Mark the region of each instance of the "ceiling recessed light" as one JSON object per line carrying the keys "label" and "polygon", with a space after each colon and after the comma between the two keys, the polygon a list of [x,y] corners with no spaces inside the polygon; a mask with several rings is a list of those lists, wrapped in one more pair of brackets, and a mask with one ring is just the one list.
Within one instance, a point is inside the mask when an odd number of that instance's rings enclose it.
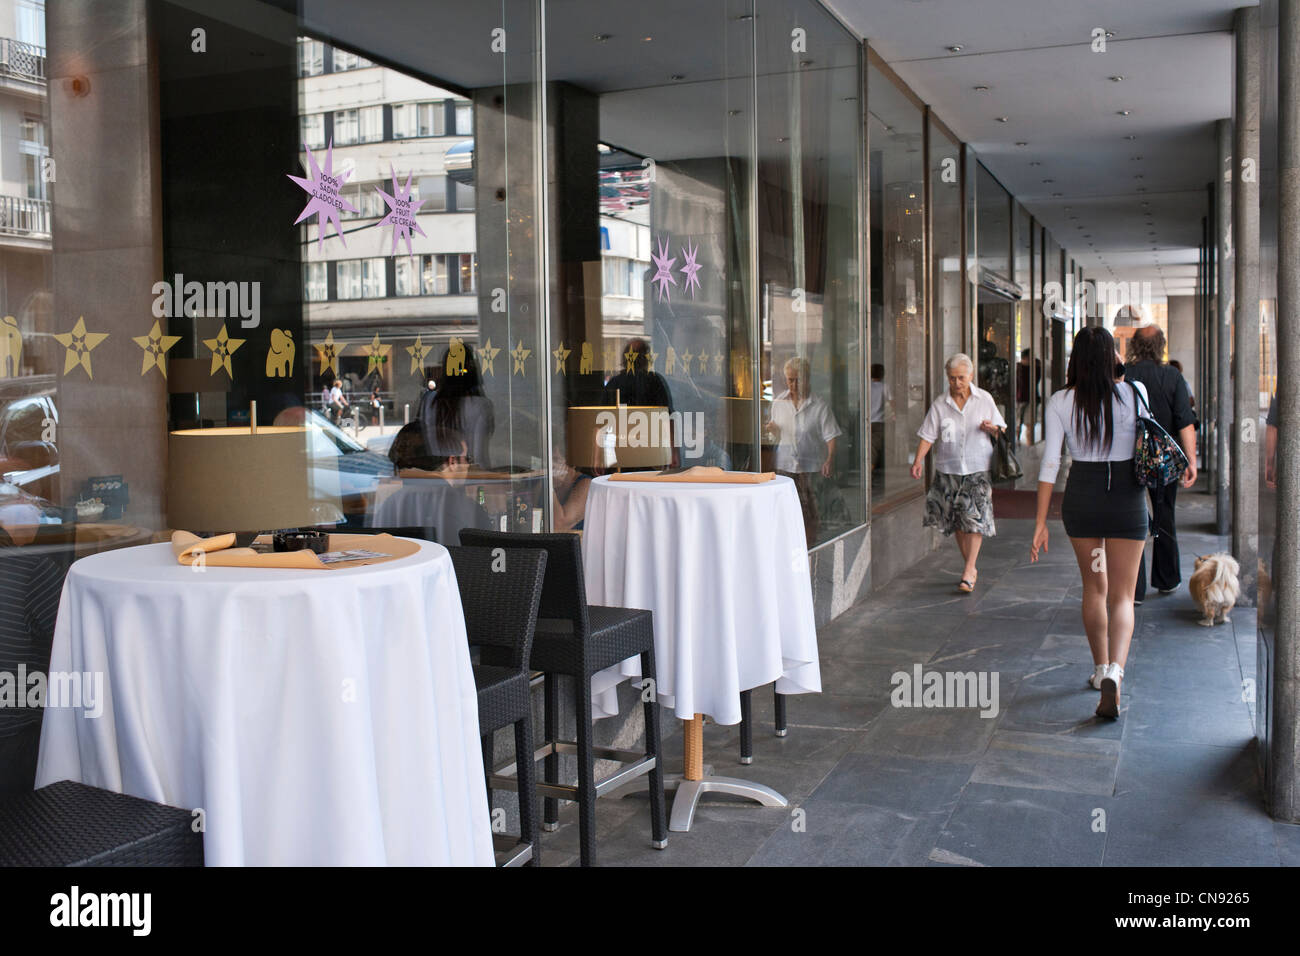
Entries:
{"label": "ceiling recessed light", "polygon": [[1025,147],[1029,144],[1024,141],[1019,141],[1014,144],[1018,147]]}
{"label": "ceiling recessed light", "polygon": [[1134,134],[1125,135],[1124,139],[1128,141],[1132,141],[1137,139],[1137,136]]}
{"label": "ceiling recessed light", "polygon": [[1147,192],[1146,187],[1137,187],[1136,191],[1140,193]]}
{"label": "ceiling recessed light", "polygon": [[1107,30],[1105,32],[1105,37],[1108,39],[1114,38],[1115,34],[1113,31]]}
{"label": "ceiling recessed light", "polygon": [[733,117],[741,114],[741,110],[737,109],[728,109],[728,115]]}
{"label": "ceiling recessed light", "polygon": [[651,36],[645,36],[642,38],[642,42],[651,42],[653,41],[653,37]]}
{"label": "ceiling recessed light", "polygon": [[947,47],[946,49],[951,53],[957,53],[962,51],[963,46],[959,44],[955,44]]}
{"label": "ceiling recessed light", "polygon": [[749,21],[753,19],[753,14],[743,14],[736,17],[735,19],[742,22]]}
{"label": "ceiling recessed light", "polygon": [[1109,77],[1110,81],[1119,83],[1125,79],[1122,75],[1113,75]]}
{"label": "ceiling recessed light", "polygon": [[1009,118],[1005,116],[997,117],[996,116],[996,120],[1001,123],[1005,123],[1009,122]]}
{"label": "ceiling recessed light", "polygon": [[990,87],[986,85],[975,85],[972,89],[978,92],[985,92],[989,91]]}
{"label": "ceiling recessed light", "polygon": [[778,142],[781,143],[785,143],[789,141],[789,137],[778,137]]}
{"label": "ceiling recessed light", "polygon": [[1055,180],[1051,178],[1047,178],[1042,180],[1043,185],[1044,184],[1050,184],[1054,183]]}
{"label": "ceiling recessed light", "polygon": [[1140,161],[1144,158],[1140,155],[1135,155],[1130,157],[1130,161]]}
{"label": "ceiling recessed light", "polygon": [[1116,111],[1117,115],[1126,116],[1131,115],[1131,110],[1120,110]]}
{"label": "ceiling recessed light", "polygon": [[684,79],[684,75],[680,74],[670,74],[670,80],[676,81],[680,81]]}
{"label": "ceiling recessed light", "polygon": [[1136,174],[1134,178],[1139,180],[1144,178],[1144,174]]}
{"label": "ceiling recessed light", "polygon": [[1052,193],[1052,197],[1055,198],[1059,198],[1063,196],[1063,194],[1059,192],[1055,192],[1057,193]]}
{"label": "ceiling recessed light", "polygon": [[1032,167],[1039,167],[1042,165],[1041,161],[1032,161],[1028,164]]}

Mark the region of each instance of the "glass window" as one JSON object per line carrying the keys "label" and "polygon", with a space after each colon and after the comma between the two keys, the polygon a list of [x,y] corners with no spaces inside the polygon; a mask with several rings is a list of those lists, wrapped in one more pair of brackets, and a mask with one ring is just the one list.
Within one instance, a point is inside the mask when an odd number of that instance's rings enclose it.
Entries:
{"label": "glass window", "polygon": [[473,186],[458,182],[455,182],[455,194],[457,210],[463,212],[472,211],[476,208],[475,203],[476,190]]}
{"label": "glass window", "polygon": [[333,141],[335,145],[348,145],[357,143],[359,139],[359,118],[357,109],[347,109],[333,112]]}
{"label": "glass window", "polygon": [[923,112],[887,75],[871,65],[868,76],[870,166],[871,252],[872,502],[874,506],[921,493],[923,489],[910,475],[910,466],[919,441],[916,434],[927,411],[931,393],[926,380],[924,289],[925,278]]}
{"label": "glass window", "polygon": [[419,176],[418,183],[414,184],[416,198],[424,201],[419,213],[445,211],[447,207],[447,177],[442,175]]}
{"label": "glass window", "polygon": [[421,265],[423,274],[422,291],[424,295],[444,295],[448,293],[448,282],[447,257],[443,255],[421,256],[422,261]]}
{"label": "glass window", "polygon": [[20,42],[44,48],[46,44],[44,0],[19,0],[14,9],[16,25],[15,38]]}
{"label": "glass window", "polygon": [[421,294],[419,282],[420,269],[419,262],[420,256],[397,256],[395,260],[395,294],[399,296],[415,296]]}
{"label": "glass window", "polygon": [[298,43],[299,65],[298,69],[299,75],[304,77],[318,75],[324,72],[324,44],[319,41],[310,40],[299,38]]}
{"label": "glass window", "polygon": [[1011,196],[981,163],[977,163],[976,184],[976,224],[977,250],[982,284],[977,289],[978,340],[977,345],[977,385],[990,393],[1006,422],[1011,423],[1015,415],[1014,385],[1016,300],[1006,294],[1005,288],[993,282],[982,282],[991,277],[1004,282],[1011,281]]}
{"label": "glass window", "polygon": [[381,141],[383,137],[383,107],[377,105],[362,108],[358,111],[359,121],[359,140],[364,143]]}
{"label": "glass window", "polygon": [[336,263],[336,295],[339,300],[350,300],[362,298],[361,277],[361,262],[357,260],[344,260]]}
{"label": "glass window", "polygon": [[336,48],[332,52],[333,71],[338,72],[358,69],[374,65],[370,61],[353,53]]}
{"label": "glass window", "polygon": [[477,265],[475,256],[471,254],[461,254],[459,258],[460,273],[459,278],[460,294],[472,294],[477,292]]}
{"label": "glass window", "polygon": [[931,246],[931,270],[933,293],[933,314],[932,333],[934,345],[929,383],[931,388],[930,400],[943,393],[947,386],[944,376],[944,365],[948,357],[965,351],[965,315],[963,311],[963,291],[965,276],[962,260],[963,209],[962,204],[962,147],[932,120],[930,128],[930,161],[932,239]]}
{"label": "glass window", "polygon": [[[770,383],[773,402],[765,420],[767,436],[773,443],[773,468],[794,476],[804,505],[805,532],[810,547],[838,536],[866,521],[866,490],[862,464],[869,458],[862,412],[864,386],[861,295],[859,290],[858,247],[861,82],[859,46],[819,3],[760,1],[755,9],[758,36],[758,224],[760,313],[768,318],[760,332],[762,380]],[[908,228],[915,228],[917,271],[909,278],[911,321],[918,330],[924,327],[924,270],[919,258],[924,220],[922,144],[919,122],[907,143],[917,174],[910,192]],[[797,28],[806,34],[808,57],[791,56],[791,35]],[[920,382],[924,373],[924,355],[917,351]]]}
{"label": "glass window", "polygon": [[304,294],[307,301],[316,302],[326,301],[328,297],[327,272],[327,264],[323,262],[309,262],[304,264]]}
{"label": "glass window", "polygon": [[19,135],[24,144],[40,147],[45,146],[45,125],[41,117],[30,114],[24,114],[20,122]]}
{"label": "glass window", "polygon": [[362,290],[362,298],[382,298],[386,296],[385,258],[372,258],[361,261]]}
{"label": "glass window", "polygon": [[455,107],[455,120],[456,124],[455,135],[468,136],[473,135],[473,113],[472,106],[468,103],[460,103],[458,102]]}
{"label": "glass window", "polygon": [[315,149],[326,147],[326,140],[324,128],[324,114],[308,114],[300,117],[301,141],[308,147]]}

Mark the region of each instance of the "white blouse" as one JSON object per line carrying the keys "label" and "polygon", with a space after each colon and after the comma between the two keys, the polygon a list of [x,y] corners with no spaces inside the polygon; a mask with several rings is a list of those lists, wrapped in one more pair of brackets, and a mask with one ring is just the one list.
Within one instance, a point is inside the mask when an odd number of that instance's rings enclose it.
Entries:
{"label": "white blouse", "polygon": [[993,439],[979,427],[985,419],[1002,428],[1008,426],[990,393],[972,385],[970,396],[963,407],[959,409],[949,390],[934,401],[916,434],[922,439],[931,443],[935,450],[935,468],[940,474],[967,475],[990,470],[993,451]]}
{"label": "white blouse", "polygon": [[[1134,386],[1141,391],[1143,399],[1149,398],[1143,383],[1117,383],[1118,398],[1112,396],[1113,434],[1110,449],[1093,444],[1085,445],[1074,425],[1074,391],[1068,387],[1053,393],[1047,403],[1045,446],[1038,481],[1054,483],[1060,467],[1062,440],[1066,442],[1071,458],[1077,461],[1127,461],[1133,458],[1136,439],[1136,421],[1138,416],[1135,411]],[[1140,417],[1150,418],[1144,409]]]}

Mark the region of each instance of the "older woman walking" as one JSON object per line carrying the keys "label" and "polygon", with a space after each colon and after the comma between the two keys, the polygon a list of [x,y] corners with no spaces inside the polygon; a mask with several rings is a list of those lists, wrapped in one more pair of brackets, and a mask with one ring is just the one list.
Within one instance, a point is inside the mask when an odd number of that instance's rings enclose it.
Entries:
{"label": "older woman walking", "polygon": [[965,565],[958,589],[965,593],[973,592],[977,577],[977,561],[983,536],[996,534],[989,472],[993,449],[993,440],[1007,425],[991,395],[972,384],[973,363],[967,355],[958,352],[948,359],[944,366],[949,387],[947,393],[934,401],[917,433],[921,440],[911,470],[914,479],[922,478],[924,458],[932,447],[936,448],[936,475],[927,496],[924,525],[939,528],[945,536],[955,534]]}
{"label": "older woman walking", "polygon": [[1134,595],[1148,527],[1146,495],[1136,476],[1133,461],[1139,415],[1148,395],[1142,383],[1117,383],[1118,358],[1111,334],[1101,326],[1081,329],[1075,337],[1064,389],[1052,394],[1046,409],[1045,451],[1039,474],[1036,524],[1031,549],[1031,562],[1048,549],[1047,515],[1060,463],[1062,442],[1067,444],[1072,460],[1062,502],[1062,519],[1079,567],[1083,585],[1082,617],[1095,667],[1088,684],[1102,693],[1096,715],[1114,720],[1120,712],[1122,679],[1134,625]]}

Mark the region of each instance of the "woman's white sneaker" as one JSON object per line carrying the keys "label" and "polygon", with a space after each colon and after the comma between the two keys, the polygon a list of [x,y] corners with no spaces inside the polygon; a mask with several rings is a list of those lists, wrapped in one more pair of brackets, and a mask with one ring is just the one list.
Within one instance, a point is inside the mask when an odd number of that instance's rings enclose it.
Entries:
{"label": "woman's white sneaker", "polygon": [[1104,664],[1099,664],[1095,666],[1094,672],[1088,680],[1088,684],[1093,690],[1101,690],[1101,683],[1107,669],[1108,665]]}
{"label": "woman's white sneaker", "polygon": [[1123,669],[1116,663],[1112,662],[1107,667],[1101,682],[1101,699],[1095,712],[1097,716],[1109,719],[1117,719],[1120,709],[1120,687],[1123,675]]}

